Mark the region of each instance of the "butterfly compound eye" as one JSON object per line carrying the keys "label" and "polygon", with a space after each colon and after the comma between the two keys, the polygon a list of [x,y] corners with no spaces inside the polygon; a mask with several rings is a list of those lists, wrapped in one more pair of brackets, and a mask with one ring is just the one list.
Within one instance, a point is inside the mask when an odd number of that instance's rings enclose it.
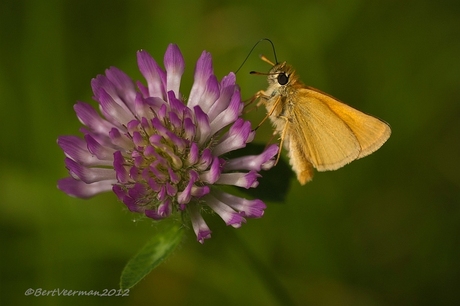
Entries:
{"label": "butterfly compound eye", "polygon": [[287,84],[289,79],[287,75],[285,73],[281,73],[279,74],[278,75],[277,80],[280,85],[285,85]]}

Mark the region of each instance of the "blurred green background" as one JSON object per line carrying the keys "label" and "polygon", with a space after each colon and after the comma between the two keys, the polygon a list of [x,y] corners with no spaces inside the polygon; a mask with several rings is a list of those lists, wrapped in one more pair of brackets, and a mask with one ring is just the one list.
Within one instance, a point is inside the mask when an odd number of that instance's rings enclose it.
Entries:
{"label": "blurred green background", "polygon": [[[0,305],[280,305],[291,303],[299,305],[452,305],[460,303],[460,15],[460,1],[283,1],[267,0],[262,3],[243,1],[165,1],[112,1],[8,0],[0,3],[0,155],[0,236]],[[55,140],[61,134],[78,134],[79,124],[72,107],[76,100],[91,101],[90,80],[110,66],[117,66],[139,80],[135,51],[145,48],[161,63],[168,42],[177,43],[183,52],[187,66],[181,89],[186,94],[192,82],[194,63],[203,49],[212,52],[216,74],[219,78],[237,69],[254,43],[266,36],[276,44],[278,60],[293,63],[304,82],[329,93],[359,109],[382,118],[391,124],[393,133],[389,141],[377,152],[338,171],[317,174],[312,182],[302,187],[293,179],[286,203],[269,203],[263,219],[251,220],[238,230],[225,226],[218,216],[207,216],[214,236],[203,245],[197,243],[192,232],[168,260],[130,291],[129,297],[36,297],[23,295],[28,288],[87,290],[117,289],[121,271],[125,263],[157,231],[150,221],[132,222],[137,217],[128,213],[112,194],[105,194],[86,201],[69,197],[56,189],[56,181],[67,175],[62,154]],[[258,46],[237,76],[245,99],[266,86],[266,78],[247,74],[250,70],[267,71],[270,67],[256,56],[261,52],[274,59],[267,43]],[[271,127],[265,123],[257,137],[260,142],[268,141]],[[264,115],[264,109],[249,114],[255,125]],[[287,295],[282,303],[276,297],[276,292]],[[273,290],[273,282],[285,291]]]}

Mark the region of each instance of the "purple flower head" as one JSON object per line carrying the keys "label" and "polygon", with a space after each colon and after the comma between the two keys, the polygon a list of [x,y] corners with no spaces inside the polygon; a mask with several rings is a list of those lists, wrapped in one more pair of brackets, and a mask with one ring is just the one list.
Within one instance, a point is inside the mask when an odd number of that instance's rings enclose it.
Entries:
{"label": "purple flower head", "polygon": [[202,53],[196,65],[193,85],[187,102],[180,91],[180,82],[185,66],[183,57],[177,45],[169,44],[164,59],[164,71],[147,52],[142,50],[137,53],[138,66],[146,81],[146,86],[140,82],[135,83],[125,73],[113,67],[91,81],[91,85],[102,116],[87,103],[78,102],[74,107],[78,118],[85,127],[81,129],[84,139],[74,136],[60,136],[57,141],[66,156],[65,163],[71,176],[58,181],[58,188],[70,195],[81,198],[88,198],[100,193],[112,190],[130,211],[140,213],[155,220],[160,220],[178,213],[189,215],[198,240],[201,244],[212,235],[202,216],[203,208],[207,206],[221,217],[226,224],[238,228],[249,218],[257,218],[262,216],[266,207],[260,199],[248,200],[221,191],[217,185],[232,185],[245,188],[255,188],[258,184],[259,170],[272,168],[278,147],[274,144],[259,155],[245,156],[228,160],[222,155],[246,146],[254,137],[250,123],[240,118],[243,106],[234,73],[230,73],[219,82],[213,72],[211,55],[206,52]]}

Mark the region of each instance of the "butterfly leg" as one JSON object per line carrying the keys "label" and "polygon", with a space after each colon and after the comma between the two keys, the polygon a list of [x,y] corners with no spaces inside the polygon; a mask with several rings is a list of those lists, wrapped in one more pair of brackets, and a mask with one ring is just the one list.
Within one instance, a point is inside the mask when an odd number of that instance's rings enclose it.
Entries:
{"label": "butterfly leg", "polygon": [[288,127],[288,118],[283,116],[281,116],[278,118],[284,119],[286,122],[284,126],[283,130],[281,134],[279,148],[277,156],[275,163],[275,165],[277,164],[280,158],[282,149],[283,147],[284,142]]}
{"label": "butterfly leg", "polygon": [[[280,97],[277,97],[277,99],[274,103],[273,107],[272,108],[257,126],[254,130],[256,130],[272,115],[281,99]],[[263,99],[267,100],[264,95],[260,98],[265,98]],[[265,102],[259,101],[258,105]]]}
{"label": "butterfly leg", "polygon": [[[243,107],[246,107],[253,103],[255,101],[259,99],[268,99],[268,96],[265,95],[263,90],[260,90],[250,98],[247,100],[243,102],[245,102],[245,106]],[[258,107],[264,102],[259,101],[256,105],[256,107]]]}

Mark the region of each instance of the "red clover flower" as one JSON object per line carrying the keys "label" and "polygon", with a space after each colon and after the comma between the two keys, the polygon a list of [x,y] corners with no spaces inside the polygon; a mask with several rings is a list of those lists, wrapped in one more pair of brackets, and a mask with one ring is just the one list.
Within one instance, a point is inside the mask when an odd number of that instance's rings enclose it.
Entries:
{"label": "red clover flower", "polygon": [[84,139],[74,136],[60,136],[57,141],[66,155],[65,162],[70,176],[58,181],[58,188],[69,195],[81,198],[88,198],[100,193],[112,190],[130,211],[140,213],[157,221],[178,213],[189,215],[198,241],[202,243],[212,235],[202,216],[203,209],[207,206],[220,216],[226,224],[238,228],[249,218],[262,217],[266,205],[259,199],[249,200],[221,191],[217,185],[232,185],[245,188],[255,188],[258,184],[259,171],[270,169],[274,164],[274,157],[278,151],[277,145],[270,146],[259,155],[246,156],[230,159],[224,157],[226,153],[245,147],[255,137],[250,122],[241,118],[243,104],[234,73],[230,73],[219,82],[213,72],[211,54],[204,51],[196,63],[193,85],[187,100],[179,91],[181,78],[185,67],[183,56],[176,45],[170,43],[164,57],[164,71],[146,51],[138,51],[137,58],[139,68],[147,83],[135,82],[119,69],[112,67],[92,80],[93,99],[99,103],[99,109],[103,117],[87,103],[77,102],[74,107],[78,119],[85,126],[81,129]]}

